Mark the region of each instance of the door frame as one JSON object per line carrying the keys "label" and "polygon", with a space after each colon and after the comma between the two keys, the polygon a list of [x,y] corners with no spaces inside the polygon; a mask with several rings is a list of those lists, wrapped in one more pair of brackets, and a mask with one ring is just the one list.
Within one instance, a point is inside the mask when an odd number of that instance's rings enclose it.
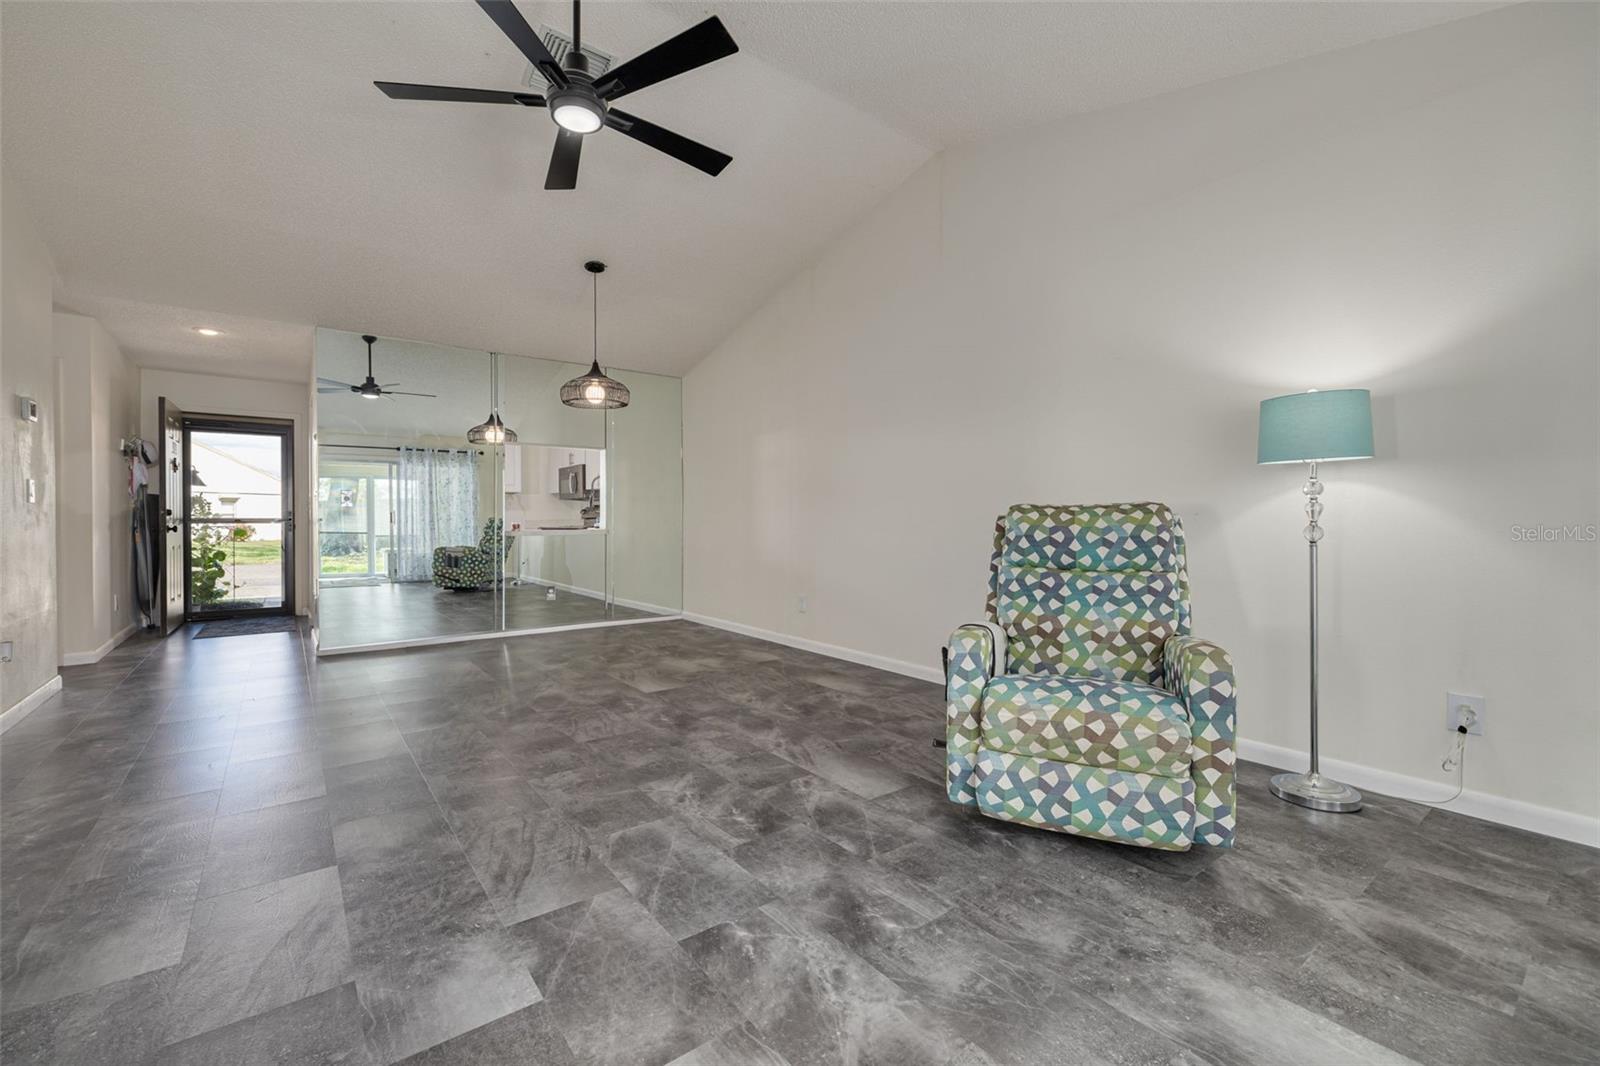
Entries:
{"label": "door frame", "polygon": [[[295,548],[294,419],[196,413],[183,413],[182,420],[184,497],[183,528],[185,568],[185,618],[196,621],[222,620],[228,618],[295,614]],[[188,513],[190,492],[189,477],[192,470],[191,453],[191,434],[193,430],[242,433],[280,437],[282,477],[281,497],[283,501],[282,531],[283,603],[278,607],[251,607],[202,611],[197,615],[192,599],[192,577],[189,572],[192,562],[191,524]]]}
{"label": "door frame", "polygon": [[176,431],[180,442],[185,439],[182,422],[185,412],[165,395],[158,399],[158,417],[160,432],[158,451],[161,507],[160,539],[161,549],[160,578],[158,584],[160,634],[165,638],[188,620],[172,610],[176,597],[171,586],[174,568],[182,570],[183,604],[188,602],[188,547],[186,531],[183,538],[183,560],[181,566],[172,565],[172,552],[178,532],[187,528],[188,467],[170,472],[176,475],[177,491],[173,492],[173,479],[169,477],[169,462],[187,462],[186,450],[180,446],[175,456],[168,447],[171,432]]}

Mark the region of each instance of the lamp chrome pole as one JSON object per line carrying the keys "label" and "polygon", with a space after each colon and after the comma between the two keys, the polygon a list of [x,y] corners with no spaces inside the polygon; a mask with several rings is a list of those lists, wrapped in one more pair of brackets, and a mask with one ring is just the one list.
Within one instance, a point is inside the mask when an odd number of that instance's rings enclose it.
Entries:
{"label": "lamp chrome pole", "polygon": [[1323,485],[1318,478],[1317,463],[1311,461],[1309,476],[1301,490],[1308,500],[1305,507],[1308,523],[1304,530],[1309,552],[1309,681],[1310,727],[1309,770],[1305,773],[1284,773],[1273,776],[1269,782],[1272,793],[1285,801],[1320,811],[1346,813],[1360,810],[1363,802],[1358,790],[1320,774],[1319,765],[1318,714],[1318,545],[1325,532],[1319,521],[1323,508],[1320,501]]}

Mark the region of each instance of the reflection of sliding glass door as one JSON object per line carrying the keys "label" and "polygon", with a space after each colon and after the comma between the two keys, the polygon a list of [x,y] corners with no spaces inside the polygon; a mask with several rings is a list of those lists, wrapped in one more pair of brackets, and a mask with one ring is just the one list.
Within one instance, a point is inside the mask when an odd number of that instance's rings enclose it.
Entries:
{"label": "reflection of sliding glass door", "polygon": [[395,464],[389,461],[324,458],[319,465],[318,490],[319,577],[323,584],[376,582],[390,579],[394,516],[393,499]]}

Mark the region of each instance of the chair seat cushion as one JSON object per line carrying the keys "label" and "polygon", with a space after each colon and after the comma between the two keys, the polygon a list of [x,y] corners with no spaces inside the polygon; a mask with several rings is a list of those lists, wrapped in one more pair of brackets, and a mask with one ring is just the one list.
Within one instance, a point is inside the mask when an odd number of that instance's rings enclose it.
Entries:
{"label": "chair seat cushion", "polygon": [[1190,760],[1190,728],[1187,714],[1177,695],[1148,684],[1093,677],[1006,675],[992,679],[983,692],[981,717],[982,745],[991,750],[1110,770],[1170,777],[1188,776]]}
{"label": "chair seat cushion", "polygon": [[981,748],[974,768],[975,798],[980,811],[991,818],[1166,850],[1186,850],[1192,845],[1194,822],[1194,782],[1188,775],[1178,778],[1105,769]]}

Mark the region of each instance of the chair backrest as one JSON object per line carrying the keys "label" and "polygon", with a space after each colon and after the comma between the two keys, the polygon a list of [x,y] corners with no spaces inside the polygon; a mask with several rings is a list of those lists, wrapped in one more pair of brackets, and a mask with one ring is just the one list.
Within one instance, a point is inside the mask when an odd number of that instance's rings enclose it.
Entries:
{"label": "chair backrest", "polygon": [[1160,681],[1163,643],[1170,637],[1190,632],[1185,546],[1181,523],[1163,503],[1143,502],[1084,505],[1014,505],[996,521],[987,614],[1007,632],[1011,672],[1025,674],[1066,674],[1155,683]]}
{"label": "chair backrest", "polygon": [[507,546],[502,535],[502,520],[496,516],[486,520],[478,546],[481,551],[492,559],[499,555]]}

